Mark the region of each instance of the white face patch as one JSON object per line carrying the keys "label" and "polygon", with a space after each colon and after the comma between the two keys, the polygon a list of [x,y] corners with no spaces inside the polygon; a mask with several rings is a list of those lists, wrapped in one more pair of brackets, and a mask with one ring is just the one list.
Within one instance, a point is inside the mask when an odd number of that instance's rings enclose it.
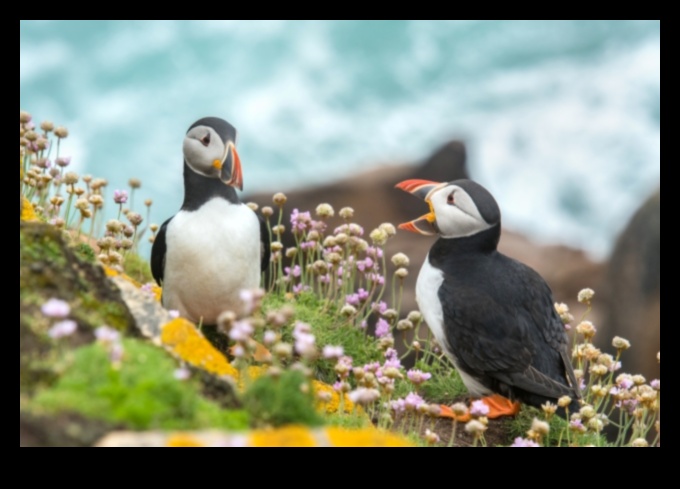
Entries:
{"label": "white face patch", "polygon": [[473,200],[467,192],[457,185],[447,185],[446,187],[434,189],[428,197],[434,209],[437,226],[442,237],[447,238],[456,238],[470,236],[490,228],[494,225],[487,223],[481,215]]}
{"label": "white face patch", "polygon": [[474,396],[483,396],[493,393],[473,377],[459,368],[455,354],[451,350],[445,335],[444,313],[438,293],[445,277],[444,273],[430,264],[428,254],[418,276],[416,287],[416,299],[420,310],[427,324],[437,341],[456,368],[470,394]]}
{"label": "white face patch", "polygon": [[225,159],[227,148],[217,133],[213,128],[205,126],[196,126],[189,131],[184,138],[183,147],[184,158],[190,168],[197,173],[210,177],[219,177],[220,173],[220,168],[215,166],[215,161],[222,163]]}

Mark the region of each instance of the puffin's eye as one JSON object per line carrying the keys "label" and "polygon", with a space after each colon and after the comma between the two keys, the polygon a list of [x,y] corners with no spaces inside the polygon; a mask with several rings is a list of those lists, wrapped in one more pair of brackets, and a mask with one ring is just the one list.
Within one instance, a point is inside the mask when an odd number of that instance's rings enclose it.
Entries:
{"label": "puffin's eye", "polygon": [[454,193],[452,193],[448,195],[447,200],[447,204],[452,205],[454,204]]}
{"label": "puffin's eye", "polygon": [[209,145],[210,141],[210,133],[208,132],[204,137],[200,139],[201,143],[205,146],[207,147]]}

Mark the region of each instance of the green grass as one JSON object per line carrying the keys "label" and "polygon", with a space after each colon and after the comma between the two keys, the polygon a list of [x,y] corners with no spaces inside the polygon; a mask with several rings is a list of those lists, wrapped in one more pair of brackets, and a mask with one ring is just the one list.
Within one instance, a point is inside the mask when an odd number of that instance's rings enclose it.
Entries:
{"label": "green grass", "polygon": [[36,408],[49,412],[74,411],[89,417],[123,424],[132,429],[185,429],[208,428],[242,429],[247,427],[248,417],[244,411],[226,410],[200,396],[198,383],[192,380],[180,381],[174,378],[173,373],[177,364],[164,350],[137,340],[127,339],[122,341],[126,353],[119,369],[111,367],[106,348],[99,343],[75,349],[72,363],[53,386],[38,393],[32,404]]}

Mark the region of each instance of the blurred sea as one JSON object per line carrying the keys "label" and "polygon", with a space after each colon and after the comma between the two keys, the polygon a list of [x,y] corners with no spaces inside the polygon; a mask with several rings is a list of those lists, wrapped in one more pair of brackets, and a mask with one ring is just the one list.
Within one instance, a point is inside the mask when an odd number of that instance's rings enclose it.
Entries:
{"label": "blurred sea", "polygon": [[70,129],[61,154],[72,156],[74,169],[110,179],[109,196],[132,176],[143,180],[138,202],[148,197],[154,200],[152,221],[160,223],[179,209],[182,199],[182,138],[189,124],[205,115],[224,117],[237,127],[246,191],[283,191],[348,176],[373,165],[417,161],[454,136],[467,140],[471,175],[497,196],[506,226],[545,242],[560,242],[585,248],[598,258],[606,255],[629,216],[660,182],[660,21],[398,21],[330,22],[294,21],[20,21],[20,107],[31,112],[37,121],[49,119]]}

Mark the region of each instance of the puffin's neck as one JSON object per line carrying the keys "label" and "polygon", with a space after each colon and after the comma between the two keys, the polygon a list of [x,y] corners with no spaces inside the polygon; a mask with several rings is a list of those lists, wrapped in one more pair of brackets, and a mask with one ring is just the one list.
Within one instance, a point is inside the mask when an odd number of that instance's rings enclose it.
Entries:
{"label": "puffin's neck", "polygon": [[440,237],[434,244],[429,253],[430,262],[434,265],[454,262],[460,259],[467,260],[472,254],[478,254],[489,255],[496,252],[498,243],[500,238],[500,222],[490,228],[471,236],[459,238],[444,238]]}
{"label": "puffin's neck", "polygon": [[215,197],[220,197],[225,199],[232,203],[239,203],[240,201],[233,187],[225,184],[218,178],[210,178],[199,174],[190,169],[186,162],[184,164],[184,190],[185,188],[184,200],[181,209],[188,211],[196,210],[209,200]]}

